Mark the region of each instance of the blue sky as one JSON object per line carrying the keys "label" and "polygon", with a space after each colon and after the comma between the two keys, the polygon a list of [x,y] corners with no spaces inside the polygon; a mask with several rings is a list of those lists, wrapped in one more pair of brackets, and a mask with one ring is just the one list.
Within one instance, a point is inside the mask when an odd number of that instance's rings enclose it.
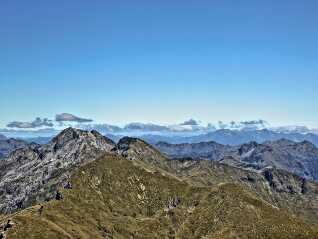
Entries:
{"label": "blue sky", "polygon": [[0,2],[0,127],[13,120],[31,121],[37,116],[53,118],[56,113],[67,112],[104,122],[121,124],[125,122],[135,121],[161,123],[181,122],[188,118],[196,118],[206,122],[257,119],[264,119],[275,125],[297,124],[318,127],[317,97],[318,85],[318,1],[275,0],[263,1],[185,1],[137,1],[97,1],[71,0],[65,1],[5,0]]}

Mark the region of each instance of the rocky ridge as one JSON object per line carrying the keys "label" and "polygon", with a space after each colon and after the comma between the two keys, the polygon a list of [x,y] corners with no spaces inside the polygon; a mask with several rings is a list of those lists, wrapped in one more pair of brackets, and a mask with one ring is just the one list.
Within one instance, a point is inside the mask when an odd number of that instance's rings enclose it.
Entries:
{"label": "rocky ridge", "polygon": [[67,183],[71,170],[76,167],[92,161],[101,156],[106,152],[110,152],[115,147],[115,143],[94,131],[89,132],[71,128],[68,128],[63,131],[49,143],[45,145],[33,147],[28,146],[24,148],[18,149],[10,154],[7,159],[0,161],[0,212],[8,213],[31,205],[37,202],[54,198],[57,188]]}

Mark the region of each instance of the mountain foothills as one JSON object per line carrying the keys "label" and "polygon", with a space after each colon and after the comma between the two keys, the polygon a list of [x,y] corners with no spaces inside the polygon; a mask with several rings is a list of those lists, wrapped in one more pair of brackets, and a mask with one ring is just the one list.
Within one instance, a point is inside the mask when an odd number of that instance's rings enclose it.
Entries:
{"label": "mountain foothills", "polygon": [[[12,151],[5,159],[0,161],[0,238],[150,238],[304,238],[313,239],[318,238],[318,184],[309,179],[318,179],[313,169],[317,166],[316,147],[308,142],[296,143],[285,140],[261,144],[251,143],[239,146],[226,146],[212,142],[197,144],[172,145],[167,143],[159,143],[154,147],[140,139],[128,137],[121,138],[117,144],[95,131],[89,131],[67,128],[45,145],[32,144]],[[288,170],[297,165],[296,170]]]}

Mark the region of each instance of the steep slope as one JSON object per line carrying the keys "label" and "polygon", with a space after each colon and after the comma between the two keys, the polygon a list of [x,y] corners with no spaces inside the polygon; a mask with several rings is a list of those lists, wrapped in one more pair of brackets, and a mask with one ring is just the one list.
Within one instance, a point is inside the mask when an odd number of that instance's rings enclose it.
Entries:
{"label": "steep slope", "polygon": [[5,160],[0,161],[0,212],[11,212],[31,205],[36,202],[46,200],[54,197],[57,192],[57,187],[67,184],[69,173],[74,167],[87,163],[94,160],[115,147],[115,143],[101,135],[95,131],[90,132],[69,128],[63,131],[49,143],[42,146],[22,148],[11,153],[9,157]]}
{"label": "steep slope", "polygon": [[304,141],[299,143],[297,143],[290,141],[282,140],[274,142],[269,142],[268,145],[272,147],[279,154],[286,156],[285,158],[292,159],[296,162],[296,166],[290,166],[287,164],[285,168],[281,166],[281,168],[299,175],[303,177],[313,179],[318,181],[318,149],[315,145],[308,141]]}
{"label": "steep slope", "polygon": [[289,172],[294,173],[300,176],[305,178],[314,180],[318,180],[318,149],[311,143],[307,141],[296,143],[292,141],[283,139],[278,141],[268,142],[262,144],[258,144],[254,142],[247,144],[242,145],[239,149],[238,154],[238,160],[241,162],[248,164],[248,165],[257,169],[261,169],[270,166],[285,170]]}
{"label": "steep slope", "polygon": [[4,232],[9,239],[24,238],[147,238],[287,238],[318,238],[317,228],[291,216],[283,210],[275,208],[269,204],[259,199],[236,184],[222,184],[212,187],[194,187],[182,181],[155,172],[151,172],[135,165],[133,161],[124,159],[114,155],[108,155],[77,169],[70,179],[73,189],[61,189],[64,198],[60,200],[54,200],[43,204],[43,208],[36,206],[1,218],[3,225],[10,219],[13,226]]}

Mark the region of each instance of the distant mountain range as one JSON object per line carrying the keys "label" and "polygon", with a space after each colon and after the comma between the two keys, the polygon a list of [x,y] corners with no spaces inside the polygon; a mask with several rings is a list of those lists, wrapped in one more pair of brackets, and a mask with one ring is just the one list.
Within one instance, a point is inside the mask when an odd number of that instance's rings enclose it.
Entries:
{"label": "distant mountain range", "polygon": [[155,143],[161,141],[172,143],[194,143],[214,141],[221,144],[234,145],[238,145],[252,141],[260,143],[267,141],[272,141],[282,139],[286,139],[291,140],[296,142],[300,142],[306,140],[311,142],[316,145],[318,145],[318,135],[311,133],[306,133],[306,134],[295,132],[282,133],[271,130],[266,129],[260,130],[235,130],[224,129],[215,131],[209,133],[191,136],[171,136],[153,135],[151,134],[139,136],[150,143]]}
{"label": "distant mountain range", "polygon": [[[238,122],[234,122],[227,123],[219,122],[215,124],[209,124],[205,125],[195,120],[191,119],[180,124],[168,125],[161,125],[149,123],[130,123],[122,127],[106,124],[95,124],[90,122],[86,123],[77,123],[73,126],[79,129],[91,131],[95,130],[117,142],[122,138],[126,136],[131,137],[138,137],[152,144],[155,144],[161,141],[173,144],[188,143],[194,143],[214,141],[221,144],[228,145],[239,145],[253,141],[260,143],[268,141],[274,141],[282,139],[287,139],[297,142],[308,141],[318,146],[318,130],[300,126],[271,127],[270,124],[263,120],[258,120]],[[5,128],[7,129],[0,129],[0,133],[3,134],[2,138],[7,137],[24,140],[28,142],[33,142],[39,144],[43,144],[47,143],[67,125],[66,123],[61,123],[59,128],[43,128],[36,130]]]}
{"label": "distant mountain range", "polygon": [[34,143],[30,143],[23,140],[10,138],[11,139],[9,139],[3,138],[5,139],[0,139],[0,159],[5,157],[9,155],[9,154],[17,149],[28,147],[34,147],[38,144]]}
{"label": "distant mountain range", "polygon": [[238,122],[234,121],[227,123],[220,121],[216,123],[212,123],[204,124],[200,121],[191,119],[178,124],[163,125],[150,123],[143,123],[137,122],[129,123],[122,127],[114,125],[102,123],[93,123],[92,120],[83,119],[80,121],[73,122],[63,121],[49,121],[52,123],[52,127],[31,128],[22,128],[23,124],[17,128],[11,126],[0,130],[0,134],[2,134],[11,137],[23,137],[51,136],[56,135],[56,132],[68,127],[72,127],[87,130],[96,130],[103,134],[142,134],[173,135],[186,136],[195,135],[213,132],[219,130],[246,131],[251,131],[267,129],[279,133],[299,133],[303,134],[312,133],[318,133],[318,129],[310,129],[304,126],[292,126],[272,127],[266,120],[255,120]]}
{"label": "distant mountain range", "polygon": [[215,142],[209,142],[176,144],[172,144],[161,142],[155,144],[156,148],[166,155],[171,158],[191,158],[199,160],[213,160],[233,166],[254,171],[264,170],[264,169],[273,167],[294,173],[304,178],[318,181],[318,147],[307,141],[296,143],[292,141],[284,139],[274,141],[269,141],[259,145],[257,142],[252,142],[236,146],[223,145]]}
{"label": "distant mountain range", "polygon": [[5,136],[0,134],[0,140],[4,140],[7,139]]}

